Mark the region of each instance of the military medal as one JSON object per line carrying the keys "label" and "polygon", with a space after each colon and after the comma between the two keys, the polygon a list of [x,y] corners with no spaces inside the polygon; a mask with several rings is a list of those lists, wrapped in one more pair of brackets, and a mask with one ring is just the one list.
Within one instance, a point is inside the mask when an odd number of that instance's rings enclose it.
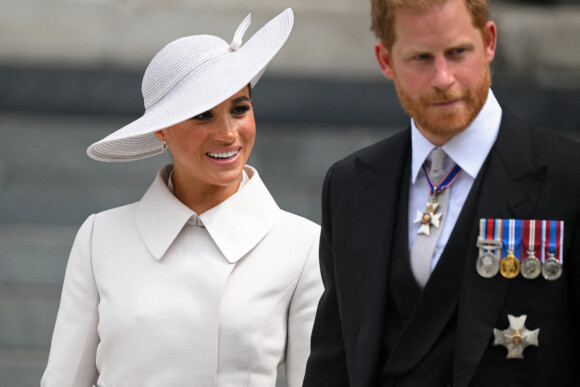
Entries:
{"label": "military medal", "polygon": [[519,251],[521,239],[521,220],[507,219],[503,221],[503,249],[506,254],[500,263],[500,273],[506,278],[511,279],[516,277],[520,273]]}
{"label": "military medal", "polygon": [[[540,222],[533,220],[524,220],[524,233],[523,237],[524,251],[524,258],[521,264],[521,273],[524,278],[529,279],[535,279],[542,273],[542,266],[540,261],[536,256],[536,252],[540,251],[541,241],[541,237],[540,232],[536,232],[536,229]],[[538,226],[539,231],[542,229]]]}
{"label": "military medal", "polygon": [[502,224],[501,220],[487,219],[480,219],[480,235],[477,242],[477,248],[479,246],[480,254],[476,261],[476,270],[481,277],[490,278],[496,275],[499,270],[499,259],[498,252],[501,251],[502,244],[501,239],[501,229]]}
{"label": "military medal", "polygon": [[[563,232],[564,226],[563,221],[542,221],[542,229],[544,237],[543,240],[547,247],[543,249],[542,272],[543,277],[548,280],[556,280],[561,276],[562,272],[563,248],[562,249],[563,241]],[[548,259],[545,259],[545,253],[547,250]]]}
{"label": "military medal", "polygon": [[423,234],[430,237],[430,227],[433,226],[439,228],[441,224],[441,218],[444,213],[436,213],[439,207],[439,203],[437,203],[437,196],[445,189],[453,183],[461,171],[461,168],[456,164],[449,173],[444,177],[439,186],[435,186],[431,179],[426,167],[423,165],[423,171],[424,171],[430,188],[429,192],[430,200],[427,204],[426,211],[417,210],[417,216],[413,224],[421,224],[417,233],[418,234]]}
{"label": "military medal", "polygon": [[422,234],[430,236],[430,227],[431,225],[437,228],[441,227],[440,226],[440,219],[443,213],[435,214],[438,209],[439,205],[436,201],[436,193],[432,198],[431,202],[428,202],[426,211],[424,213],[419,210],[417,212],[417,216],[414,222],[415,224],[420,223],[421,225],[418,230],[418,234]]}
{"label": "military medal", "polygon": [[506,359],[524,359],[523,352],[525,348],[531,345],[534,346],[539,346],[538,342],[539,328],[532,331],[528,330],[525,326],[526,315],[524,315],[517,317],[508,314],[508,317],[510,325],[506,330],[500,330],[494,327],[494,345],[501,345],[507,348],[508,352]]}

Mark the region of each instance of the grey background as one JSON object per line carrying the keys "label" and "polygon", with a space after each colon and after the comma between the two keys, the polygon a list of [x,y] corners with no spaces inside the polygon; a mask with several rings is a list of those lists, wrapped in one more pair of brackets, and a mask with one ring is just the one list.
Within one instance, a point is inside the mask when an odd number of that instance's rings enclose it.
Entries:
{"label": "grey background", "polygon": [[[89,214],[139,199],[160,167],[171,160],[165,155],[128,164],[94,162],[85,155],[86,146],[140,116],[143,111],[140,89],[141,75],[152,56],[166,43],[182,36],[209,32],[230,41],[237,26],[250,11],[254,19],[246,38],[288,5],[294,8],[296,20],[292,35],[254,91],[253,97],[258,133],[250,164],[256,167],[281,207],[320,222],[319,198],[323,175],[332,162],[407,125],[408,119],[399,107],[392,84],[381,76],[372,51],[374,38],[369,29],[369,3],[358,0],[256,0],[211,2],[207,0],[0,0],[0,386],[37,386],[46,363],[68,254],[78,226]],[[579,138],[578,107],[580,103],[580,5],[575,1],[493,1],[492,18],[499,26],[498,54],[492,67],[494,88],[498,100],[521,116],[570,137]]]}

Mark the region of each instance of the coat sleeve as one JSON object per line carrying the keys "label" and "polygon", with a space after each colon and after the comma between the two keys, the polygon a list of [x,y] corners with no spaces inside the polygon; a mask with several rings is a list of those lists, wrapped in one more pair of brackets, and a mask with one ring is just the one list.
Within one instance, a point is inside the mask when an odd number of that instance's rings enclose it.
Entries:
{"label": "coat sleeve", "polygon": [[329,206],[331,179],[333,168],[331,168],[325,178],[322,195],[322,225],[319,250],[321,271],[324,289],[317,311],[312,334],[311,347],[311,352],[307,365],[304,383],[304,387],[349,387],[349,379],[342,328],[335,277],[334,264],[334,257],[332,241],[332,232]]}
{"label": "coat sleeve", "polygon": [[72,248],[66,271],[58,314],[53,335],[47,367],[41,381],[41,387],[48,387],[91,386],[97,382],[98,374],[96,366],[96,352],[99,340],[97,329],[99,319],[98,312],[99,297],[92,268],[91,244],[95,214],[85,221],[79,230]]}
{"label": "coat sleeve", "polygon": [[319,238],[318,226],[316,225],[317,231],[310,247],[304,266],[289,307],[288,328],[288,340],[286,352],[286,387],[298,387],[302,386],[306,364],[310,351],[310,341],[313,323],[319,299],[323,289],[320,273],[318,254]]}

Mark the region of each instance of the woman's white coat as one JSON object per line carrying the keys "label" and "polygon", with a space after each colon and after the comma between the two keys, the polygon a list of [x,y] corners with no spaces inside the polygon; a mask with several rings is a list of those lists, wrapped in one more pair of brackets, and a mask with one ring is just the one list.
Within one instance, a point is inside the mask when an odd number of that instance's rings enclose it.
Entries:
{"label": "woman's white coat", "polygon": [[161,170],[140,202],[90,216],[79,230],[69,260],[48,365],[42,380],[42,386],[173,386],[237,386],[274,387],[278,366],[286,362],[287,387],[301,386],[306,362],[310,349],[310,335],[317,305],[322,289],[318,260],[319,225],[279,209],[254,169],[246,166],[250,180],[244,187],[224,202],[199,216],[205,227],[194,226],[195,213],[175,198],[166,185],[170,167]]}

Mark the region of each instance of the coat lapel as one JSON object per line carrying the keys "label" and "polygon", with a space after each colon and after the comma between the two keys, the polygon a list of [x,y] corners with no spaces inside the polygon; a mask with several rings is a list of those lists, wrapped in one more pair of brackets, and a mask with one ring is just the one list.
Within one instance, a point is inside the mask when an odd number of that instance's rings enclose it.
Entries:
{"label": "coat lapel", "polygon": [[491,343],[492,333],[505,298],[510,281],[504,278],[499,274],[490,279],[481,278],[475,271],[475,262],[479,253],[476,245],[479,218],[490,218],[533,219],[545,178],[547,167],[543,165],[537,165],[534,159],[532,143],[529,131],[525,124],[504,108],[502,122],[498,137],[478,178],[483,177],[481,191],[478,200],[476,215],[472,221],[468,249],[465,254],[467,261],[464,270],[458,314],[458,322],[454,368],[454,385],[461,386],[468,385],[486,349]]}
{"label": "coat lapel", "polygon": [[358,362],[356,366],[357,385],[375,385],[380,363],[381,339],[384,327],[384,313],[386,300],[389,259],[392,246],[401,184],[408,184],[403,167],[408,164],[410,144],[410,129],[390,137],[389,141],[377,144],[358,156],[356,163],[356,185],[353,200],[353,217],[352,254],[357,266],[353,266],[358,310],[353,312],[357,313],[358,335],[356,346],[356,359],[370,359],[370,362]]}

